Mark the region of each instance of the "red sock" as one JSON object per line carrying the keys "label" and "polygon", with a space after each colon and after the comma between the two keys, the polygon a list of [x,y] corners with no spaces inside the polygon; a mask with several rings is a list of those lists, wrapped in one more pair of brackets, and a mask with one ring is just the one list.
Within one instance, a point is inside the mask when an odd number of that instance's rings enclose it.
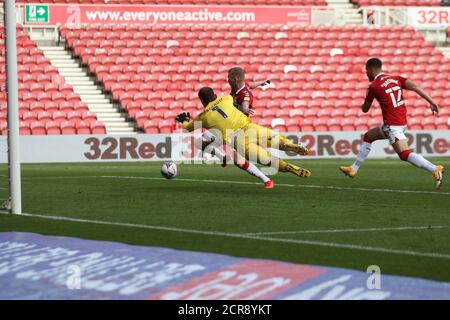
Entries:
{"label": "red sock", "polygon": [[402,151],[402,152],[398,154],[401,160],[405,161],[409,161],[408,160],[409,155],[413,152],[410,150],[406,150]]}
{"label": "red sock", "polygon": [[245,161],[240,168],[243,170],[247,170],[249,167],[249,162]]}

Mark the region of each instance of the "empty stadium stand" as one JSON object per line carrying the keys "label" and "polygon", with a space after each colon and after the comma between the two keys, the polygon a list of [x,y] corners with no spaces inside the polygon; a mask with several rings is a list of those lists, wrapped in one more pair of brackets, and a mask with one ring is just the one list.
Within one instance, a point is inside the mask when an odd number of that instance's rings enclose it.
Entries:
{"label": "empty stadium stand", "polygon": [[[88,106],[81,101],[79,96],[73,92],[73,88],[66,83],[57,70],[43,54],[36,44],[22,28],[18,25],[17,30],[18,61],[20,134],[24,135],[35,134],[80,134],[105,133],[105,127],[101,122],[97,121],[96,114],[89,111]],[[2,135],[7,135],[6,73],[4,37],[4,29],[0,24],[0,130]]]}
{"label": "empty stadium stand", "polygon": [[[173,118],[178,112],[185,110],[195,114],[203,107],[198,103],[197,90],[204,85],[212,86],[219,94],[227,94],[229,90],[226,80],[227,69],[236,65],[243,66],[247,71],[249,80],[271,79],[276,87],[265,90],[255,89],[256,96],[254,121],[283,131],[342,130],[364,130],[381,122],[381,110],[375,107],[370,114],[362,114],[359,108],[363,100],[368,83],[364,71],[364,63],[367,57],[379,55],[386,63],[386,68],[389,72],[403,74],[422,85],[441,104],[450,97],[450,61],[410,27],[392,27],[372,28],[351,26],[333,27],[254,25],[152,25],[83,25],[65,26],[60,29],[61,37],[66,40],[68,46],[89,68],[120,103],[131,119],[135,120],[139,128],[148,133],[169,132],[173,129]],[[406,98],[409,106],[411,129],[448,129],[449,107],[443,108],[440,118],[431,116],[427,104],[417,96],[408,94]]]}
{"label": "empty stadium stand", "polygon": [[[59,28],[62,47],[39,47],[19,25],[17,30],[18,42],[20,117],[20,134],[82,134],[107,133],[108,124],[101,110],[82,102],[89,100],[76,90],[77,85],[62,76],[79,62],[88,70],[90,77],[83,86],[92,85],[88,91],[96,91],[113,105],[118,105],[129,121],[129,127],[147,133],[166,133],[175,130],[174,116],[182,111],[199,112],[202,108],[198,101],[197,90],[204,85],[212,86],[218,94],[229,94],[226,75],[229,68],[238,65],[246,68],[248,80],[272,79],[273,86],[264,90],[256,88],[253,121],[283,131],[319,131],[364,130],[381,122],[381,111],[377,106],[368,114],[362,114],[359,108],[364,98],[368,83],[364,71],[366,57],[377,56],[383,59],[388,72],[403,74],[425,88],[443,108],[439,117],[432,116],[426,103],[414,94],[405,93],[409,111],[410,129],[449,129],[450,108],[445,105],[450,96],[450,60],[411,27],[369,27],[357,26],[362,20],[354,4],[360,6],[439,6],[439,0],[255,0],[244,5],[326,6],[348,10],[345,21],[353,25],[340,26],[250,25],[246,24],[198,25],[183,24],[157,25],[112,24],[64,25]],[[93,4],[228,5],[243,5],[241,0],[77,0],[69,3]],[[2,136],[7,133],[5,60],[3,28],[0,24],[0,129]],[[17,0],[18,3],[68,3],[68,0]],[[57,63],[64,55],[70,58],[70,63]],[[450,39],[450,27],[447,32]]]}

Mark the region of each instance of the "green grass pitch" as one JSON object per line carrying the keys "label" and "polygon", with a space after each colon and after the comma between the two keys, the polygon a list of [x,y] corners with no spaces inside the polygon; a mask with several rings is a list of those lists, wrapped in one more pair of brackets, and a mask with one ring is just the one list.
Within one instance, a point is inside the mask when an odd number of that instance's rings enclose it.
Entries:
{"label": "green grass pitch", "polygon": [[[397,159],[383,160],[368,159],[356,179],[349,179],[339,172],[337,167],[342,164],[351,164],[351,160],[333,160],[327,159],[295,162],[312,170],[312,177],[305,179],[281,173],[275,176],[276,188],[266,191],[257,180],[231,165],[225,168],[215,165],[178,165],[178,178],[171,180],[161,179],[160,170],[161,163],[105,163],[22,165],[23,209],[25,213],[79,219],[75,221],[47,219],[40,217],[0,215],[0,231],[19,231],[102,240],[108,240],[140,245],[168,247],[179,249],[220,253],[234,256],[271,259],[301,263],[366,270],[369,265],[379,265],[383,273],[450,281],[450,182],[445,181],[441,191],[434,191],[434,184],[429,174]],[[3,182],[0,186],[0,198],[5,198],[7,193],[7,167],[3,165],[0,169]],[[450,158],[432,159],[450,168]]]}

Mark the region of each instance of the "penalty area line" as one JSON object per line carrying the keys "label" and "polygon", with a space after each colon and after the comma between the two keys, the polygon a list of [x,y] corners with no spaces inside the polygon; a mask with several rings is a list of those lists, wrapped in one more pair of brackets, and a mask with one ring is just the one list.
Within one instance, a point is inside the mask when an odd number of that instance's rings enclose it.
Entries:
{"label": "penalty area line", "polygon": [[222,232],[218,231],[210,231],[161,226],[147,225],[106,221],[94,220],[48,215],[23,213],[22,216],[28,217],[45,219],[49,220],[64,221],[81,223],[102,225],[134,228],[165,231],[202,235],[224,237],[247,240],[251,240],[280,243],[287,243],[305,245],[346,249],[373,252],[394,254],[412,256],[445,259],[450,260],[450,254],[423,252],[419,252],[408,250],[395,249],[349,244],[319,241],[292,239],[275,238],[273,237],[248,235],[242,234]]}

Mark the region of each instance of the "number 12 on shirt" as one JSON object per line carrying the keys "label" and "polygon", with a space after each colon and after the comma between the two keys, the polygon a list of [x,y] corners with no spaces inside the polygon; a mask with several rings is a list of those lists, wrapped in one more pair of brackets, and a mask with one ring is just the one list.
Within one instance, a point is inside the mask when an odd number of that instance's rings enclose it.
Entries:
{"label": "number 12 on shirt", "polygon": [[[402,91],[400,87],[399,86],[395,86],[395,87],[388,89],[385,92],[390,95],[393,105],[394,108],[400,107],[400,106],[404,105],[404,101],[402,99]],[[395,93],[397,93],[397,97],[396,95]]]}

